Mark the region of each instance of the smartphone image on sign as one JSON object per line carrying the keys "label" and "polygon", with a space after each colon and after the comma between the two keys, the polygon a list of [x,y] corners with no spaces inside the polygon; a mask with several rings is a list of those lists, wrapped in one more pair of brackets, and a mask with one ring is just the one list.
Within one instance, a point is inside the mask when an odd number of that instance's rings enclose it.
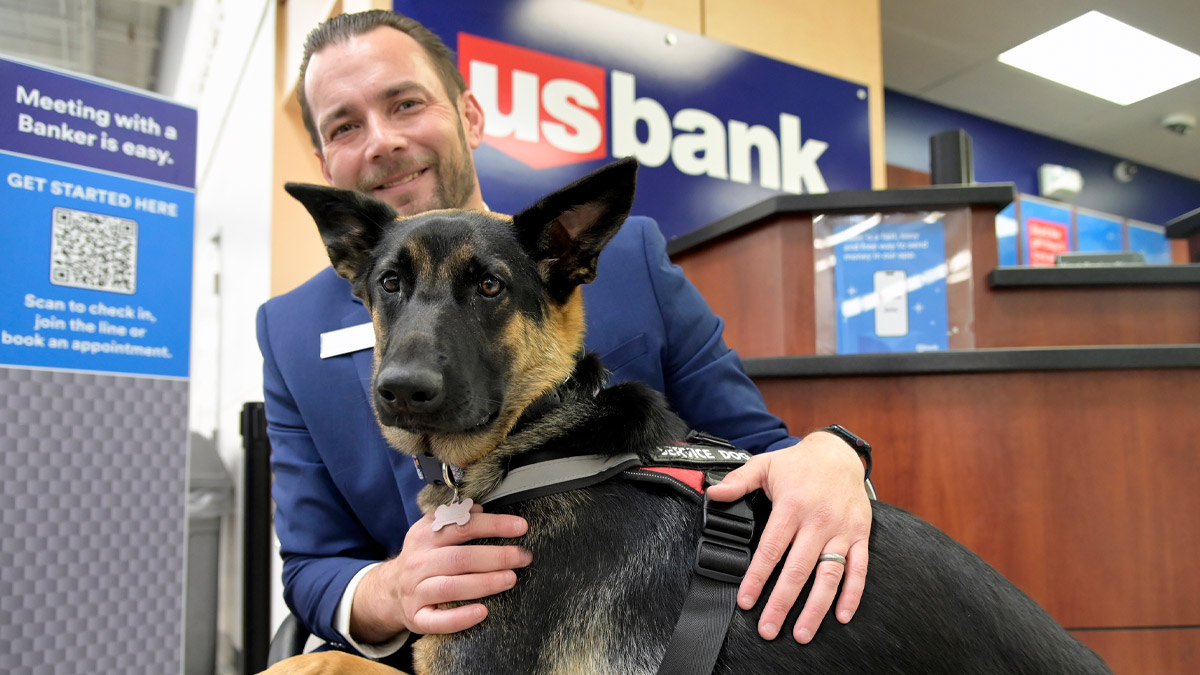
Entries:
{"label": "smartphone image on sign", "polygon": [[874,289],[878,302],[875,312],[875,331],[878,337],[899,337],[907,335],[909,329],[907,279],[906,273],[901,270],[879,270],[874,273]]}

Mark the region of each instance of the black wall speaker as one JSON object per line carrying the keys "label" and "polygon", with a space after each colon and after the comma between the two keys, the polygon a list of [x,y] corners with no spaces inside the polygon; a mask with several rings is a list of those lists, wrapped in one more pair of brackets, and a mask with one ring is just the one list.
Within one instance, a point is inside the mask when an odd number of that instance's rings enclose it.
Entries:
{"label": "black wall speaker", "polygon": [[969,184],[974,182],[974,173],[971,137],[962,129],[940,132],[930,137],[931,184]]}

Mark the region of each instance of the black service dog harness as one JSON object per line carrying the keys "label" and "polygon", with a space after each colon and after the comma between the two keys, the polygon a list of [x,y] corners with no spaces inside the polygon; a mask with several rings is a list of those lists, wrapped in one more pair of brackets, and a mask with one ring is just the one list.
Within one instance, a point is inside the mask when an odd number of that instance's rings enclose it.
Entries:
{"label": "black service dog harness", "polygon": [[[748,461],[751,455],[726,441],[701,432],[690,431],[686,439],[652,449],[649,464],[633,453],[614,455],[536,451],[511,457],[505,480],[481,502],[496,507],[593,485],[612,479],[642,482],[669,488],[702,506],[702,530],[687,596],[658,673],[662,675],[689,675],[712,672],[736,606],[737,591],[751,561],[755,523],[749,495],[732,502],[712,502],[706,489],[718,482],[730,471]],[[453,487],[460,471],[447,467],[430,454],[414,457],[418,473],[428,483]]]}

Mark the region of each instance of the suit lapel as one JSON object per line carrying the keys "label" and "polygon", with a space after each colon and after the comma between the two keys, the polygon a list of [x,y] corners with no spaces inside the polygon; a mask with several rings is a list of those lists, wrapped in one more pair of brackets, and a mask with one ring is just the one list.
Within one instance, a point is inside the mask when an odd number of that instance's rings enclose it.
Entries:
{"label": "suit lapel", "polygon": [[[371,384],[373,365],[373,348],[354,351],[350,355],[355,365],[358,377],[364,393],[368,402],[372,400],[371,394],[372,390]],[[343,328],[369,323],[371,319],[370,315],[359,299],[355,297],[343,317],[341,324]]]}

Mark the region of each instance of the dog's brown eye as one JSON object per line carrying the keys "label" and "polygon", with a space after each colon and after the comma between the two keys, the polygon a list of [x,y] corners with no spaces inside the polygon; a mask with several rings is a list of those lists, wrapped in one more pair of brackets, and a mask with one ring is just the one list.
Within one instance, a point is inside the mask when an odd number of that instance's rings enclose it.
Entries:
{"label": "dog's brown eye", "polygon": [[381,278],[380,282],[385,291],[392,293],[398,292],[400,288],[399,277],[395,274],[390,273],[385,275]]}
{"label": "dog's brown eye", "polygon": [[503,282],[491,275],[485,275],[481,281],[479,287],[479,292],[486,297],[496,297],[504,288]]}

